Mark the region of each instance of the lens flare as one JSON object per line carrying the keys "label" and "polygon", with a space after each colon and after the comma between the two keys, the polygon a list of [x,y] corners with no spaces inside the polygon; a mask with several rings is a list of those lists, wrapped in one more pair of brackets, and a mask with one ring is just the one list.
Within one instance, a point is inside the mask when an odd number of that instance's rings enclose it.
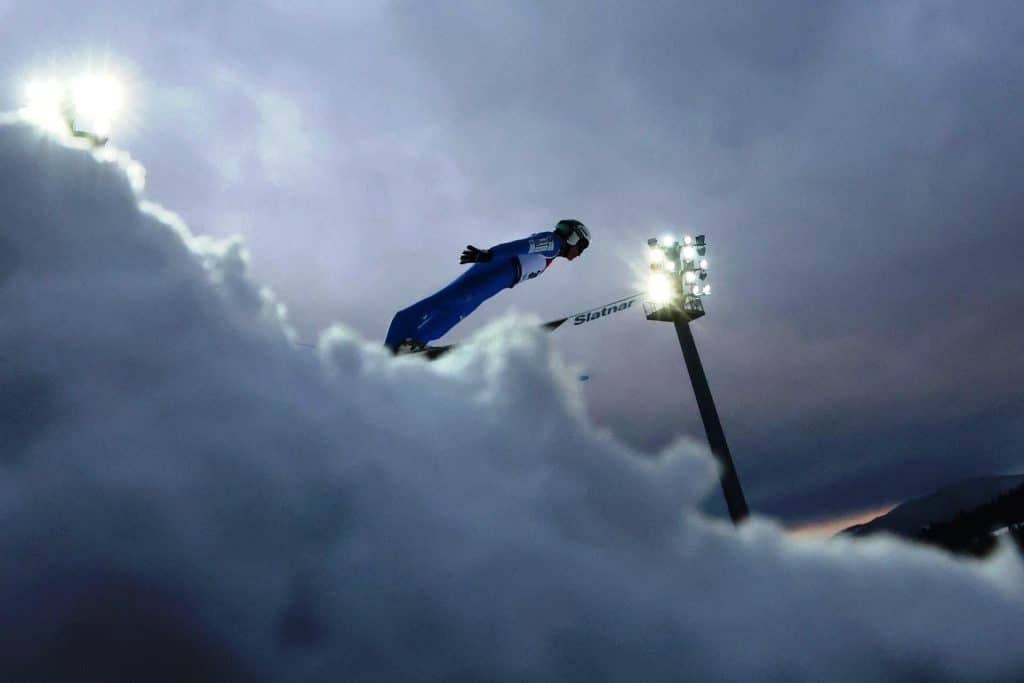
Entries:
{"label": "lens flare", "polygon": [[99,135],[108,135],[115,119],[123,105],[123,94],[119,83],[109,74],[86,74],[75,82],[72,91],[73,112],[79,125]]}
{"label": "lens flare", "polygon": [[24,117],[39,127],[57,135],[68,135],[95,140],[106,139],[125,106],[124,90],[119,80],[110,71],[87,68],[78,79],[68,79],[63,76],[29,79],[24,88],[24,106],[21,111]]}
{"label": "lens flare", "polygon": [[66,106],[66,95],[63,87],[60,82],[54,79],[30,80],[25,86],[24,91],[26,105],[23,111],[26,117],[36,125],[42,128],[52,131],[61,131],[65,129],[64,110]]}
{"label": "lens flare", "polygon": [[62,86],[58,81],[51,79],[47,80],[36,80],[28,82],[25,87],[25,96],[29,107],[36,107],[54,110],[59,110],[64,95]]}
{"label": "lens flare", "polygon": [[649,278],[647,284],[647,295],[650,301],[660,306],[669,303],[674,297],[673,287],[667,276],[660,274],[652,274]]}

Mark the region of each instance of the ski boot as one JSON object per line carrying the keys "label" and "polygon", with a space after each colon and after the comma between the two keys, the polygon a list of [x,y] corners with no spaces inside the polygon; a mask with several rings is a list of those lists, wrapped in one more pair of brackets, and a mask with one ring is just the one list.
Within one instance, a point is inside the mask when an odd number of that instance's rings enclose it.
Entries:
{"label": "ski boot", "polygon": [[397,356],[424,352],[428,348],[425,344],[410,337],[405,339],[396,346],[392,348],[393,355]]}

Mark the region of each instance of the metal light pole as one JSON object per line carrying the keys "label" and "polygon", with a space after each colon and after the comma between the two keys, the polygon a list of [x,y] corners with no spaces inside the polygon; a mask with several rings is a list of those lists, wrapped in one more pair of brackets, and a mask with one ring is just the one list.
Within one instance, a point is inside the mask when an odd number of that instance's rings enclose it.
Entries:
{"label": "metal light pole", "polygon": [[721,485],[730,516],[734,524],[738,524],[749,515],[749,510],[713,399],[689,323],[705,314],[701,297],[710,293],[710,286],[704,283],[707,277],[706,245],[704,235],[693,237],[686,236],[681,244],[670,237],[660,244],[656,238],[649,239],[652,273],[649,292],[653,300],[644,303],[647,320],[673,322],[711,450],[721,466]]}

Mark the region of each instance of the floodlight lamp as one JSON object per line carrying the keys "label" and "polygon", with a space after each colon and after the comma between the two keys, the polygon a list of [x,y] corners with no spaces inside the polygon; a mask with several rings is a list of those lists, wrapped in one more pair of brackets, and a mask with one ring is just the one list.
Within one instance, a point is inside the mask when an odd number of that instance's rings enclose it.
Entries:
{"label": "floodlight lamp", "polygon": [[648,281],[647,294],[651,301],[658,305],[663,305],[669,303],[674,297],[674,290],[670,281],[664,274],[657,273],[651,275]]}
{"label": "floodlight lamp", "polygon": [[693,295],[696,296],[700,296],[702,290],[700,286],[695,285],[691,290]]}
{"label": "floodlight lamp", "polygon": [[661,239],[661,244],[669,247],[673,246],[676,242],[675,238],[671,235],[665,234]]}
{"label": "floodlight lamp", "polygon": [[684,281],[688,283],[694,283],[697,279],[697,273],[693,271],[686,271],[684,274]]}
{"label": "floodlight lamp", "polygon": [[709,284],[705,284],[702,291],[703,295],[710,295],[711,291],[711,285]]}
{"label": "floodlight lamp", "polygon": [[709,264],[707,259],[701,259],[700,263],[699,261],[699,266],[702,270],[706,270],[708,268]]}
{"label": "floodlight lamp", "polygon": [[688,260],[694,260],[697,255],[696,250],[691,246],[685,246],[682,251],[683,257]]}
{"label": "floodlight lamp", "polygon": [[649,250],[649,261],[652,265],[662,263],[666,260],[666,256],[663,250],[659,248],[653,248]]}
{"label": "floodlight lamp", "polygon": [[683,244],[687,245],[691,245],[693,242],[693,237],[689,235],[685,235],[683,238]]}
{"label": "floodlight lamp", "polygon": [[104,135],[108,133],[112,123],[122,106],[122,93],[119,85],[113,77],[103,74],[87,74],[78,79],[74,84],[72,90],[72,100],[76,117],[80,117],[97,134]]}

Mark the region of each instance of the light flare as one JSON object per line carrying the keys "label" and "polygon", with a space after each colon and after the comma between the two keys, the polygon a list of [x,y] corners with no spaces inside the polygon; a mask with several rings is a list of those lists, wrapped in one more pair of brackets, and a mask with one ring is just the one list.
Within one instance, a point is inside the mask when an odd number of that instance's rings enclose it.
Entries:
{"label": "light flare", "polygon": [[56,134],[70,134],[81,137],[89,135],[107,138],[125,106],[125,97],[123,85],[111,72],[89,70],[76,79],[52,77],[30,79],[25,83],[23,95],[25,104],[21,111],[23,116],[38,127]]}
{"label": "light flare", "polygon": [[109,135],[112,126],[123,105],[123,92],[119,83],[110,74],[85,74],[75,81],[72,91],[72,99],[73,113],[79,126],[99,135]]}
{"label": "light flare", "polygon": [[672,285],[667,276],[658,273],[654,273],[648,278],[647,285],[647,295],[650,301],[660,306],[668,303],[672,301],[675,294]]}
{"label": "light flare", "polygon": [[67,100],[65,90],[62,84],[56,79],[35,79],[27,82],[24,88],[25,105],[23,112],[26,118],[36,125],[46,130],[53,132],[66,130],[64,112],[67,107]]}

